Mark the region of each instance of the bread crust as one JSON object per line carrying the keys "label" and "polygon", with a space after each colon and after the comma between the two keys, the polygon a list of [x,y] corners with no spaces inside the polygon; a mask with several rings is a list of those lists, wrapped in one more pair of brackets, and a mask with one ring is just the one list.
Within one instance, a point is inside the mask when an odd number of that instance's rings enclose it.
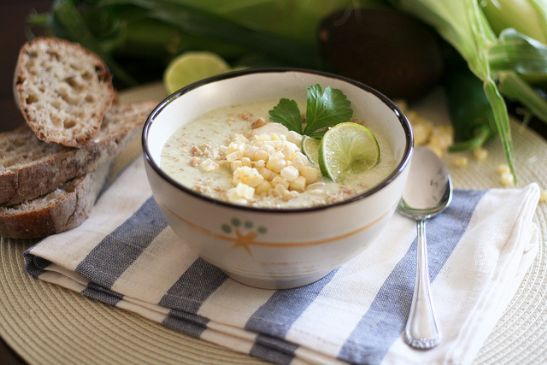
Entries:
{"label": "bread crust", "polygon": [[[50,155],[45,156],[35,161],[11,168],[0,170],[0,205],[10,206],[42,196],[53,191],[67,181],[85,174],[94,170],[105,160],[118,153],[128,139],[131,131],[138,130],[156,103],[152,101],[147,102],[116,105],[108,112],[103,130],[95,140],[90,141],[80,149],[63,147],[58,151]],[[21,127],[14,131],[4,133],[5,137],[13,133],[27,133],[29,138],[33,138],[32,132],[26,127]],[[45,143],[36,140],[36,144]]]}
{"label": "bread crust", "polygon": [[40,199],[51,199],[47,203],[43,201],[38,203],[34,202],[39,207],[33,207],[32,202],[11,208],[0,208],[0,236],[18,239],[31,239],[40,238],[71,229],[81,224],[88,216],[103,185],[109,170],[110,161],[106,161],[96,171],[68,182],[61,192],[54,192]]}
{"label": "bread crust", "polygon": [[[57,38],[39,37],[31,41],[26,43],[20,50],[16,66],[13,85],[15,100],[24,118],[29,126],[40,140],[50,143],[57,143],[65,146],[74,147],[80,147],[95,136],[99,132],[101,124],[105,114],[113,102],[116,94],[112,84],[112,77],[107,67],[97,55],[78,44]],[[107,96],[106,101],[103,106],[96,111],[94,117],[89,120],[83,121],[86,125],[83,132],[74,135],[70,138],[53,130],[48,127],[49,122],[42,120],[35,120],[31,114],[29,106],[25,100],[25,92],[28,86],[27,83],[32,76],[24,66],[24,62],[28,59],[27,53],[32,52],[31,50],[39,44],[44,44],[51,49],[66,47],[70,48],[72,52],[87,56],[93,60],[93,64],[98,81],[105,87],[104,91]],[[58,80],[60,84],[63,80]]]}

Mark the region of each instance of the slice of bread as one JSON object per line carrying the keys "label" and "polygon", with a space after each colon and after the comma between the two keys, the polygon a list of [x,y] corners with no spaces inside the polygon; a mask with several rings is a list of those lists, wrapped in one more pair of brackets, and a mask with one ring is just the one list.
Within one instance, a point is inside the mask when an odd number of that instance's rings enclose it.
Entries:
{"label": "slice of bread", "polygon": [[118,153],[124,144],[140,131],[143,124],[148,115],[156,104],[152,101],[136,103],[115,105],[106,113],[102,128],[98,135],[79,149],[66,147],[55,144],[48,144],[37,139],[29,128],[24,126],[9,132],[0,133],[0,205],[13,205],[42,196],[53,191],[65,182],[94,170],[101,162]]}
{"label": "slice of bread", "polygon": [[51,142],[73,147],[78,147],[93,138],[99,131],[104,115],[113,102],[115,95],[108,69],[98,56],[77,44],[54,38],[37,38],[23,45],[20,51],[14,76],[14,94],[18,105],[29,126],[40,140]]}
{"label": "slice of bread", "polygon": [[12,207],[0,207],[0,236],[9,238],[26,239],[40,238],[65,231],[80,225],[88,216],[103,185],[109,170],[110,160],[100,166],[97,170],[84,176],[69,181],[54,191],[40,198]]}

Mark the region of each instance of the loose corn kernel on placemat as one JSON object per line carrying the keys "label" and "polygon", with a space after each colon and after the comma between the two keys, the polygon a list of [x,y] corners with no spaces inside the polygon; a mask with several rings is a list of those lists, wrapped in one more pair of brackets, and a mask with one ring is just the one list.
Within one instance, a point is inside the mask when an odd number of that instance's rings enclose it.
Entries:
{"label": "loose corn kernel on placemat", "polygon": [[[73,364],[75,360],[88,364],[133,364],[137,363],[164,364],[259,364],[263,362],[178,333],[133,314],[85,298],[75,293],[32,278],[24,271],[22,252],[32,243],[3,239],[0,243],[0,335],[28,364]],[[512,301],[475,361],[476,364],[532,364],[547,363],[547,302],[546,298],[547,270],[547,204],[543,203],[538,207],[535,219],[541,230],[541,242],[537,258]],[[547,142],[533,132],[517,124],[512,125],[519,185],[537,181],[543,189],[547,186]],[[446,159],[457,188],[483,188],[501,186],[495,168],[504,161],[501,147],[496,139],[488,144],[489,157],[485,160],[477,161],[469,154],[467,168],[455,168],[449,155]],[[435,93],[415,109],[430,119],[447,120],[441,93]],[[133,101],[162,98],[163,86],[156,84],[123,93],[120,98],[124,101]],[[133,157],[138,155],[139,140],[116,161],[113,170],[118,171]]]}

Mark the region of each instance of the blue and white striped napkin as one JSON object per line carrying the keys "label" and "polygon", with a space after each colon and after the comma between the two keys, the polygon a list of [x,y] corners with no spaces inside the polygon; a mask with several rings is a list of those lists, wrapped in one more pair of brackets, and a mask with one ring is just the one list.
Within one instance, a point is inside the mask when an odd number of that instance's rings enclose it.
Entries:
{"label": "blue and white striped napkin", "polygon": [[101,197],[88,220],[77,229],[47,238],[28,250],[25,255],[28,272],[39,279],[54,283],[92,298],[136,313],[178,331],[280,364],[352,362],[361,364],[442,363],[470,363],[506,307],[535,256],[537,247],[532,219],[539,195],[537,184],[522,189],[475,191],[456,191],[450,209],[428,223],[430,272],[433,292],[444,340],[436,349],[426,352],[415,351],[404,345],[401,334],[409,308],[414,284],[416,243],[414,223],[395,214],[387,230],[360,255],[314,284],[297,289],[273,291],[246,287],[228,278],[222,271],[198,258],[170,229],[153,199],[146,179],[142,159],[133,163]]}

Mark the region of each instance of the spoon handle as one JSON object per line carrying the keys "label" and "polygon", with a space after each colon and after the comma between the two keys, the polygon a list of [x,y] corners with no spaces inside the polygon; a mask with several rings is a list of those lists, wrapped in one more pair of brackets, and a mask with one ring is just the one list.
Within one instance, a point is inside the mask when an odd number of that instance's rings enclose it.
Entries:
{"label": "spoon handle", "polygon": [[411,347],[424,350],[430,349],[438,345],[441,339],[441,335],[437,325],[430,289],[430,282],[429,277],[425,220],[419,220],[417,223],[417,266],[415,286],[410,310],[405,329],[405,340]]}

